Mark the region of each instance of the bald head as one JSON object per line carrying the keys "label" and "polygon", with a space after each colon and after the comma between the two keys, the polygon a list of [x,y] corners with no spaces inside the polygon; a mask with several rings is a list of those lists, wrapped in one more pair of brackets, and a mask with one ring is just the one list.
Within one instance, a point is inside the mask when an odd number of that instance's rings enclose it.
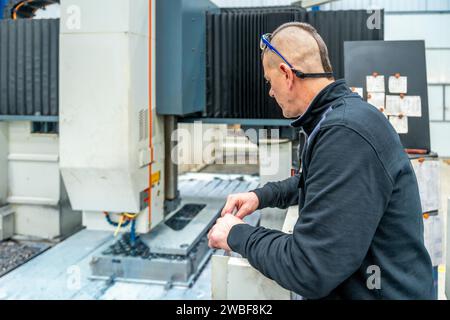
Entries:
{"label": "bald head", "polygon": [[[282,58],[267,47],[262,54],[263,60],[264,76],[270,88],[269,95],[276,100],[286,118],[294,118],[304,114],[317,94],[334,81],[332,74],[332,69],[328,55],[328,51],[324,42],[318,33],[311,25],[303,23],[294,22],[281,25],[272,35],[269,40],[273,47],[299,72],[295,72],[284,62]],[[298,74],[303,73],[303,77]]]}
{"label": "bald head", "polygon": [[[314,28],[310,24],[295,22],[282,25],[272,34],[271,43],[295,68],[307,73],[315,73],[332,72],[331,64],[328,55],[328,50],[323,40]],[[281,58],[270,50],[266,49],[264,53],[264,58],[268,60],[267,66],[276,68],[280,62],[282,62]]]}

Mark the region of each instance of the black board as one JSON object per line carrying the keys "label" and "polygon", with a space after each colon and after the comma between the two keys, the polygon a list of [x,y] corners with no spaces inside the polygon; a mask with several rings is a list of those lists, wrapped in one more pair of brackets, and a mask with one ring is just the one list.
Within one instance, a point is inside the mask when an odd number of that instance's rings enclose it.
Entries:
{"label": "black board", "polygon": [[422,117],[408,117],[408,134],[400,134],[401,140],[405,148],[412,149],[424,149],[430,152],[430,131],[428,102],[427,79],[425,49],[425,45],[424,41],[353,41],[344,43],[344,59],[345,79],[350,87],[364,87],[364,99],[367,99],[366,84],[366,76],[370,75],[374,72],[385,76],[386,94],[388,94],[388,77],[399,73],[403,76],[408,77],[408,90],[407,95],[420,96],[422,103]]}

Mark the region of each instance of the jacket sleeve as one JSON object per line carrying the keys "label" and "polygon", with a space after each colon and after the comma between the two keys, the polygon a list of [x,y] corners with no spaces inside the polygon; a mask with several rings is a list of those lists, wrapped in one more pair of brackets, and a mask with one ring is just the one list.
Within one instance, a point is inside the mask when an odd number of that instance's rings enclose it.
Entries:
{"label": "jacket sleeve", "polygon": [[317,137],[312,153],[305,185],[305,202],[291,236],[278,231],[246,225],[238,225],[232,228],[228,237],[228,243],[231,249],[247,258],[252,266],[285,288],[303,296],[308,299],[316,299],[325,297],[340,284],[357,271],[366,255],[380,220],[388,203],[393,187],[391,180],[370,144],[354,131],[345,127],[322,128]]}
{"label": "jacket sleeve", "polygon": [[268,182],[264,187],[251,191],[256,194],[259,200],[259,205],[258,209],[262,209],[268,207],[285,209],[291,206],[298,204],[299,198],[299,183],[300,175],[296,175],[285,180],[278,182]]}

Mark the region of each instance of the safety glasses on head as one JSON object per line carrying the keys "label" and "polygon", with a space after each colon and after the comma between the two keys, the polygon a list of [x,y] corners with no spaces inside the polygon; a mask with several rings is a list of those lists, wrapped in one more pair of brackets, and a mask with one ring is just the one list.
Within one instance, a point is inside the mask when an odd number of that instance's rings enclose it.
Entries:
{"label": "safety glasses on head", "polygon": [[292,64],[290,64],[287,60],[271,43],[272,34],[271,33],[267,33],[267,34],[262,35],[260,39],[260,48],[263,52],[267,49],[271,50],[273,52],[277,55],[285,62],[298,78],[304,79],[307,78],[329,78],[333,77],[333,73],[332,72],[320,73],[304,73],[294,68]]}

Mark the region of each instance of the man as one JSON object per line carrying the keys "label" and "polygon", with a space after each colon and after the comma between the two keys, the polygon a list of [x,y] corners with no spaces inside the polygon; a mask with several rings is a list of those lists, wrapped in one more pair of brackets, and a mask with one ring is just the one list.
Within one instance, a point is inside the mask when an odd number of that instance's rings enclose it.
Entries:
{"label": "man", "polygon": [[[297,118],[291,126],[302,128],[309,137],[302,153],[302,169],[300,174],[281,182],[271,183],[251,192],[229,196],[221,217],[208,235],[210,247],[236,251],[247,259],[253,267],[285,288],[309,299],[432,299],[432,268],[430,258],[424,246],[422,213],[416,177],[398,136],[383,114],[350,91],[343,80],[333,81],[326,45],[313,27],[303,23],[288,23],[278,28],[273,34],[262,36],[263,64],[266,79],[271,85],[270,96],[276,99],[286,118]],[[245,224],[242,219],[256,210],[268,207],[286,208],[293,205],[299,205],[299,218],[291,235]]]}

